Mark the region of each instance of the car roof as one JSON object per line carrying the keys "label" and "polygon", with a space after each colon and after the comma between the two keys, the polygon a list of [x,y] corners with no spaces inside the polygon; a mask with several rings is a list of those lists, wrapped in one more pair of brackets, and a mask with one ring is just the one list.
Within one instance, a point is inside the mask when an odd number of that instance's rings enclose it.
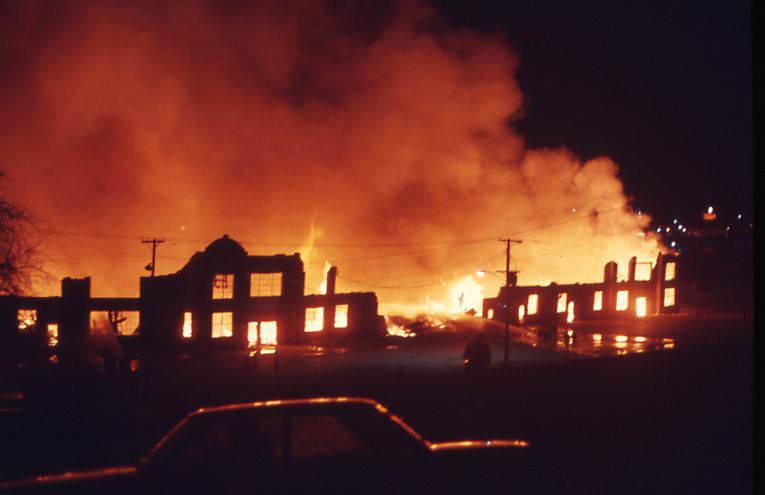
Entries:
{"label": "car roof", "polygon": [[382,413],[387,414],[388,410],[378,402],[370,398],[341,396],[339,397],[329,397],[307,398],[287,399],[269,400],[200,408],[190,414],[192,415],[204,415],[210,413],[241,411],[253,409],[267,409],[295,408],[325,406],[360,406],[373,407]]}

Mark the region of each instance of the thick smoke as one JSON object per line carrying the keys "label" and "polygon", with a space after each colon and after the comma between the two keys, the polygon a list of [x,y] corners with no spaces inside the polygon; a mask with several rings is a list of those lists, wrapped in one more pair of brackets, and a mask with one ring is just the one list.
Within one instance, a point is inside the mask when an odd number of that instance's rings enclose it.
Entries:
{"label": "thick smoke", "polygon": [[[161,236],[170,240],[159,248],[158,272],[176,271],[187,257],[224,232],[243,241],[251,253],[304,252],[310,288],[318,289],[325,260],[340,266],[339,290],[375,290],[384,304],[419,304],[427,299],[454,304],[452,283],[479,268],[491,270],[505,266],[499,236],[512,235],[526,240],[512,252],[523,283],[587,281],[600,279],[604,262],[613,259],[625,265],[629,256],[653,257],[660,247],[651,236],[639,236],[650,220],[631,211],[613,162],[602,156],[585,162],[566,150],[528,150],[511,125],[519,116],[523,99],[515,75],[518,59],[502,38],[450,28],[426,5],[396,3],[370,11],[364,2],[278,2],[66,2],[2,4],[0,14],[0,167],[9,175],[21,199],[50,232],[44,244],[53,276],[94,276],[94,294],[135,294],[150,251],[136,236]],[[488,276],[481,280],[489,295],[500,281]]]}

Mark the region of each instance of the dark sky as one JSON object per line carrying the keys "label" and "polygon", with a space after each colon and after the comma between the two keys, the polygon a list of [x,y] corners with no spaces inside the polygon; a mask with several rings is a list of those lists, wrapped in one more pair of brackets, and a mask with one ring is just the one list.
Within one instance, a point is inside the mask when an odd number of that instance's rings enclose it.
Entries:
{"label": "dark sky", "polygon": [[469,2],[442,0],[435,2],[454,23],[488,31],[502,31],[520,55],[519,79],[526,98],[526,115],[517,125],[532,147],[565,145],[585,158],[605,154],[619,163],[625,186],[635,205],[655,213],[658,220],[671,215],[690,216],[708,203],[716,205],[721,214],[736,209],[752,211],[752,21],[749,1],[546,2],[473,0]]}

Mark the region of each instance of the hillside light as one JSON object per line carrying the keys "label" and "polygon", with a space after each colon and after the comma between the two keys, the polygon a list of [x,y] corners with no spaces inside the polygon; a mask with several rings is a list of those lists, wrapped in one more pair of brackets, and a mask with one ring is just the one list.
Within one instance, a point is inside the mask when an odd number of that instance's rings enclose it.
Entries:
{"label": "hillside light", "polygon": [[710,205],[707,209],[707,213],[710,214],[714,213],[714,208],[711,206]]}
{"label": "hillside light", "polygon": [[674,241],[673,240],[670,244],[670,245],[672,248],[676,247],[676,242]]}

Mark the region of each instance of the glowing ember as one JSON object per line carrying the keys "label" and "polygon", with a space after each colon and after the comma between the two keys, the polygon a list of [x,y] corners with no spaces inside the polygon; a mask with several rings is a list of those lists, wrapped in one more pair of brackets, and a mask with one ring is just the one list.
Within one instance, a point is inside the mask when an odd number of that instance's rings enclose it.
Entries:
{"label": "glowing ember", "polygon": [[59,325],[56,323],[49,323],[47,326],[47,332],[48,346],[52,348],[58,345]]}

